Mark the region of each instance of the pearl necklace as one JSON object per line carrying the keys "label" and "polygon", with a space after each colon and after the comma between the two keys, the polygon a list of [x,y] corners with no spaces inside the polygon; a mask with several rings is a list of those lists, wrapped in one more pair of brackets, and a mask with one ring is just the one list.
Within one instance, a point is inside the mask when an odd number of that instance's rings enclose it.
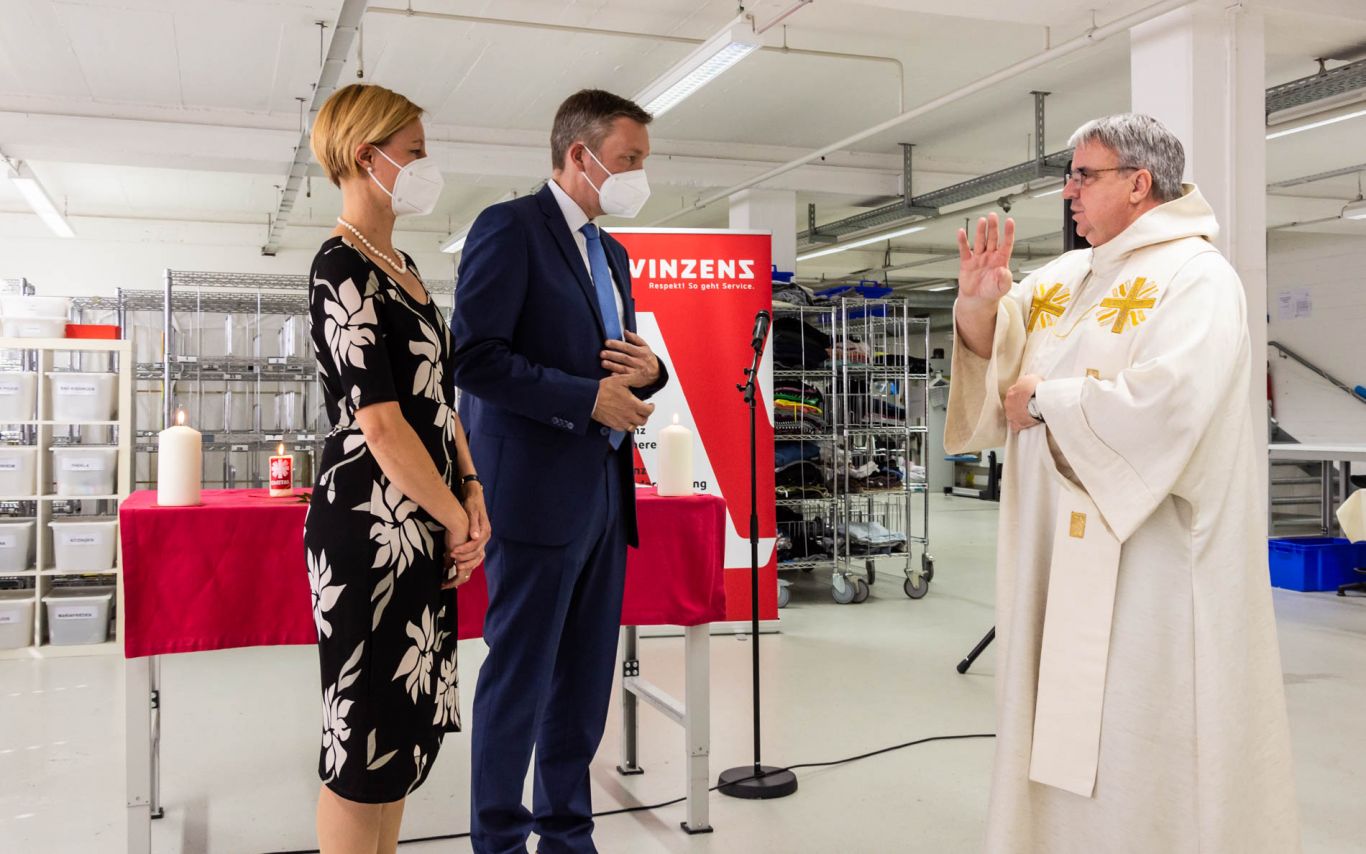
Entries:
{"label": "pearl necklace", "polygon": [[367,249],[377,257],[384,261],[393,269],[402,274],[406,274],[408,269],[406,260],[401,253],[397,262],[390,256],[380,251],[353,225],[338,216],[337,222],[356,236]]}

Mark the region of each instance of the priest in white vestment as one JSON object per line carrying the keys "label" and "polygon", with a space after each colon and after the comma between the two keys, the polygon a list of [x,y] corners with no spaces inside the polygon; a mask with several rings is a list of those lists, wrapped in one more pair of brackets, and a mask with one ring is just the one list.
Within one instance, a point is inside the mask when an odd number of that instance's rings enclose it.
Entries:
{"label": "priest in white vestment", "polygon": [[1267,566],[1264,456],[1257,456],[1251,400],[1250,343],[1243,288],[1233,268],[1210,243],[1218,229],[1211,209],[1195,186],[1181,184],[1185,158],[1180,142],[1156,120],[1131,113],[1090,122],[1077,132],[1064,196],[1090,249],[1069,252],[1014,285],[1009,270],[1014,222],[999,237],[996,216],[978,223],[974,245],[960,232],[961,265],[946,446],[953,453],[1005,446],[997,577],[997,747],[985,849],[992,854],[1296,854],[1301,850],[1282,677]]}

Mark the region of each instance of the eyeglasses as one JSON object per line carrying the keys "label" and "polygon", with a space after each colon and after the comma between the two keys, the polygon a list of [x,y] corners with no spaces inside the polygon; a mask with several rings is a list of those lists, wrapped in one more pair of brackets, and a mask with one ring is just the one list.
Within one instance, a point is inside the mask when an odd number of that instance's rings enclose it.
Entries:
{"label": "eyeglasses", "polygon": [[1093,169],[1082,167],[1075,167],[1064,173],[1065,184],[1075,181],[1081,186],[1087,186],[1094,182],[1097,176],[1102,173],[1117,171],[1131,171],[1141,167],[1121,166],[1115,167]]}

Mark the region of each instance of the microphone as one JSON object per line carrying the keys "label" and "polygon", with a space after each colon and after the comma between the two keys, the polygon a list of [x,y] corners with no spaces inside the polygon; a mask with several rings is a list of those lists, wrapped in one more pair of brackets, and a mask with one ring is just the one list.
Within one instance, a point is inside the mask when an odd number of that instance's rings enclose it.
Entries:
{"label": "microphone", "polygon": [[769,312],[765,310],[760,310],[756,315],[754,328],[752,338],[752,348],[757,353],[761,353],[768,333],[771,318]]}

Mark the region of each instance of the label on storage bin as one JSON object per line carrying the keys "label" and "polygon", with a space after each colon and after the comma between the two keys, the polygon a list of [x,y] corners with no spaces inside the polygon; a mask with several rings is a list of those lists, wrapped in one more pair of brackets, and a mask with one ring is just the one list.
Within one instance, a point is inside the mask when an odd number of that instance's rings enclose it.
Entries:
{"label": "label on storage bin", "polygon": [[94,396],[99,392],[96,384],[87,381],[83,382],[70,381],[72,382],[58,382],[56,386],[56,392],[61,395],[70,396]]}
{"label": "label on storage bin", "polygon": [[20,460],[16,458],[0,458],[0,472],[15,472],[20,470]]}
{"label": "label on storage bin", "polygon": [[94,606],[82,605],[84,606],[69,605],[53,607],[53,620],[92,620],[98,617],[98,609]]}
{"label": "label on storage bin", "polygon": [[18,381],[0,381],[0,396],[8,396],[20,394],[21,386]]}
{"label": "label on storage bin", "polygon": [[61,543],[68,546],[87,546],[100,544],[101,538],[93,534],[63,534],[60,539]]}
{"label": "label on storage bin", "polygon": [[62,467],[62,471],[79,472],[101,472],[106,470],[106,465],[103,459],[96,457],[63,458]]}
{"label": "label on storage bin", "polygon": [[13,535],[9,534],[0,535],[0,549],[11,549],[17,547],[17,538]]}
{"label": "label on storage bin", "polygon": [[0,625],[13,624],[18,622],[18,615],[11,611],[6,612],[0,612]]}

